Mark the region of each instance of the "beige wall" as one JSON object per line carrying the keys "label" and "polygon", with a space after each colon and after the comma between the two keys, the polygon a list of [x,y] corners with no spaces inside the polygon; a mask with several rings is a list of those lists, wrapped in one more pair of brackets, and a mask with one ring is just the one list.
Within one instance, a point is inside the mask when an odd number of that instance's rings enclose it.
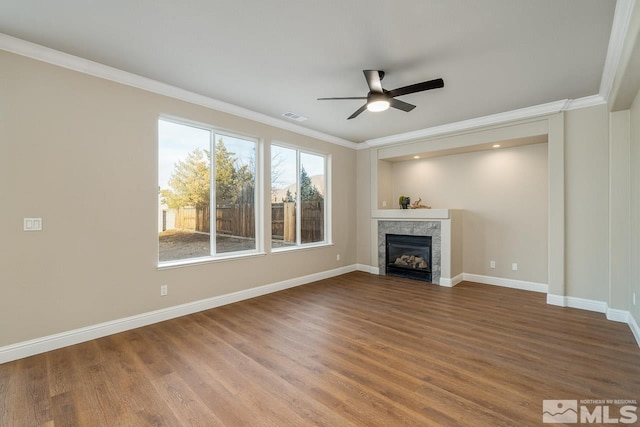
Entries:
{"label": "beige wall", "polygon": [[631,166],[630,171],[630,232],[631,236],[630,259],[630,291],[631,295],[627,295],[630,301],[634,292],[636,297],[636,304],[629,303],[630,310],[636,322],[640,325],[640,91],[638,91],[630,111],[630,162]]}
{"label": "beige wall", "polygon": [[[3,197],[0,215],[0,346],[176,305],[350,265],[356,263],[356,194],[355,151],[241,118],[0,51],[0,193]],[[267,151],[270,140],[283,141],[332,155],[333,246],[164,270],[157,270],[157,120],[161,113],[206,123],[265,139]],[[22,217],[43,217],[43,232],[22,232]],[[169,285],[169,296],[159,297],[160,284]],[[268,185],[263,196],[269,201]]]}
{"label": "beige wall", "polygon": [[[547,283],[548,225],[547,202],[547,144],[535,144],[526,146],[393,163],[393,195],[408,194],[414,201],[421,197],[423,203],[436,208],[463,209],[463,272],[468,273],[541,283]],[[511,265],[518,262],[518,271],[511,271]],[[490,260],[496,261],[496,269],[490,269]]]}
{"label": "beige wall", "polygon": [[357,235],[357,263],[366,266],[370,266],[371,242],[371,162],[370,156],[372,151],[368,149],[357,150],[356,161],[356,165],[357,203],[356,207]]}
{"label": "beige wall", "polygon": [[566,229],[565,266],[566,295],[598,301],[608,301],[609,259],[609,170],[608,166],[609,148],[608,122],[609,118],[607,106],[603,105],[565,112],[565,224]]}
{"label": "beige wall", "polygon": [[377,197],[377,209],[399,209],[399,198],[400,194],[394,195],[392,183],[393,181],[392,173],[393,170],[391,162],[384,160],[377,160],[377,190],[378,188]]}
{"label": "beige wall", "polygon": [[629,310],[630,294],[630,223],[631,203],[630,190],[630,110],[624,110],[610,113],[609,158],[609,236],[610,240],[609,251],[609,294],[608,303],[610,307],[623,310]]}

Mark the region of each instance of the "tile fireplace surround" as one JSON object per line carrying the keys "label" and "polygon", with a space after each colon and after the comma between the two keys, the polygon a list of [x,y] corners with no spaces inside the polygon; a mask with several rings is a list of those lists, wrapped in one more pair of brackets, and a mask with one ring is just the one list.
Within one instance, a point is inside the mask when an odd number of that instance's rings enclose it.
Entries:
{"label": "tile fireplace surround", "polygon": [[377,260],[377,274],[385,275],[385,246],[386,234],[394,234],[432,237],[432,283],[444,286],[453,286],[459,282],[462,271],[462,254],[461,211],[446,209],[421,209],[415,210],[386,209],[374,211],[372,217],[374,223],[372,229],[375,254],[373,258]]}
{"label": "tile fireplace surround", "polygon": [[391,234],[417,236],[432,236],[432,259],[431,263],[432,277],[432,283],[440,284],[441,268],[441,223],[438,221],[378,221],[378,258],[379,274],[386,275],[385,255],[386,247],[386,234]]}

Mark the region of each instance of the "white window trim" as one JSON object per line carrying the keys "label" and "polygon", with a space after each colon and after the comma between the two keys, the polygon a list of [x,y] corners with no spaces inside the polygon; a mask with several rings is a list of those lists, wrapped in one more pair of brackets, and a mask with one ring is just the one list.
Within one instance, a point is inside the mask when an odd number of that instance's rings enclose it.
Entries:
{"label": "white window trim", "polygon": [[[261,256],[265,256],[264,247],[264,234],[263,230],[264,218],[264,179],[263,175],[264,151],[264,141],[256,136],[237,132],[208,124],[166,114],[160,114],[157,120],[163,120],[208,131],[210,132],[209,148],[212,154],[210,162],[210,227],[216,227],[216,200],[215,171],[215,140],[216,134],[255,142],[255,169],[254,174],[255,178],[254,193],[255,212],[254,216],[255,224],[255,249],[215,254],[216,233],[210,233],[210,255],[206,256],[167,261],[158,261],[157,266],[159,270],[206,263]],[[156,139],[156,145],[159,140],[159,132]],[[159,164],[159,151],[156,165]]]}
{"label": "white window trim", "polygon": [[[321,152],[291,144],[279,141],[272,141],[269,148],[276,146],[289,149],[296,151],[296,173],[297,177],[296,186],[296,245],[277,248],[272,248],[271,252],[275,254],[305,249],[333,246],[332,231],[332,224],[330,212],[332,212],[331,198],[331,154]],[[324,211],[324,240],[319,242],[301,243],[301,215],[298,214],[297,209],[301,206],[300,199],[300,154],[302,153],[323,157],[324,161],[324,181],[325,191],[324,200],[325,204]],[[271,180],[269,180],[269,185],[272,185]],[[271,239],[271,231],[269,234]]]}
{"label": "white window trim", "polygon": [[244,259],[261,257],[268,255],[264,252],[251,252],[245,251],[243,252],[237,252],[231,253],[226,256],[221,255],[216,257],[207,256],[203,257],[191,258],[179,260],[159,262],[157,268],[158,270],[162,270],[178,268],[204,264],[222,262],[232,260]]}

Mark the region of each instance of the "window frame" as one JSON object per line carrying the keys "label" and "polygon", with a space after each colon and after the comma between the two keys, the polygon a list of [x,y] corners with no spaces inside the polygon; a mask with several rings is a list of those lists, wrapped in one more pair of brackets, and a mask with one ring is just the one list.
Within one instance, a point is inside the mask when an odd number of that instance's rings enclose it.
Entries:
{"label": "window frame", "polygon": [[[269,154],[270,164],[273,159],[272,154],[272,148],[275,146],[282,148],[293,150],[296,152],[296,243],[295,245],[272,248],[271,252],[275,254],[292,251],[333,245],[331,221],[331,163],[332,158],[331,154],[310,149],[279,141],[271,141]],[[301,170],[301,153],[321,157],[323,158],[324,172],[324,189],[325,187],[323,220],[324,228],[323,234],[324,240],[317,242],[302,243],[301,190],[300,174]],[[273,185],[270,174],[269,182],[270,186],[270,194],[273,189]],[[273,241],[273,237],[271,224],[269,224],[270,236],[271,241]],[[270,200],[269,207],[274,202]]]}
{"label": "window frame", "polygon": [[[159,180],[160,173],[159,164],[160,154],[159,143],[160,139],[159,122],[164,121],[208,131],[210,134],[208,147],[211,152],[209,167],[210,178],[209,211],[210,230],[209,235],[209,255],[197,257],[163,261],[159,260],[159,238],[158,242],[158,252],[157,263],[159,269],[180,267],[184,266],[242,258],[261,256],[265,255],[263,226],[264,222],[264,180],[263,176],[264,154],[264,140],[256,136],[176,116],[161,114],[156,121],[158,155],[156,164],[158,168],[157,180]],[[217,200],[215,179],[216,173],[215,159],[216,139],[218,135],[249,141],[255,143],[254,198],[254,211],[255,248],[240,251],[217,253],[216,248],[217,244],[216,219]]]}

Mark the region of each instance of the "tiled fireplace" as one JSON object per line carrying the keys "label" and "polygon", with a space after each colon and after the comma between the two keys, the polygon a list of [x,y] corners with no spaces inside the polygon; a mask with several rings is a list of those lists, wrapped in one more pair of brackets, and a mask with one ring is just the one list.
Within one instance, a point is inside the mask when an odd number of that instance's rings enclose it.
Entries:
{"label": "tiled fireplace", "polygon": [[386,274],[386,247],[387,235],[420,236],[427,236],[431,237],[431,283],[440,284],[441,268],[441,223],[437,221],[378,221],[378,258],[379,274]]}
{"label": "tiled fireplace", "polygon": [[[386,247],[387,235],[422,236],[429,236],[431,240],[431,247],[429,251],[431,283],[446,286],[453,286],[461,280],[462,274],[462,211],[449,209],[382,209],[372,211],[372,258],[378,262],[372,272],[383,275],[387,274]],[[415,256],[419,256],[416,252]]]}

